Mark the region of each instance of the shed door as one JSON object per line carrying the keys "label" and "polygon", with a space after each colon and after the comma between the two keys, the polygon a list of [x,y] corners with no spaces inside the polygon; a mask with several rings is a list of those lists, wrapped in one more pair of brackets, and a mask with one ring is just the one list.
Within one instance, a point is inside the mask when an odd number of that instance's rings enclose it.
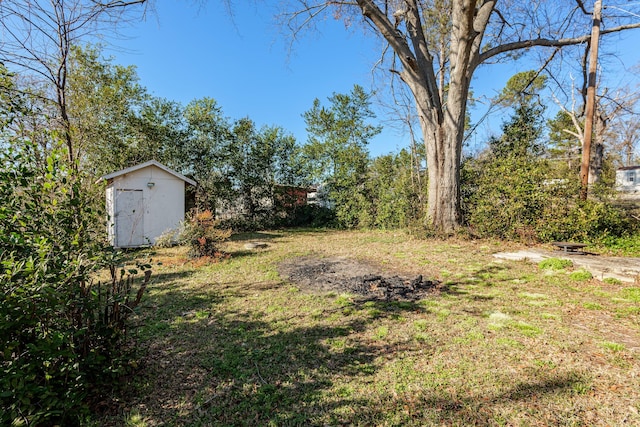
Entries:
{"label": "shed door", "polygon": [[115,217],[116,231],[116,247],[132,247],[145,245],[143,220],[144,216],[143,201],[143,190],[116,190]]}

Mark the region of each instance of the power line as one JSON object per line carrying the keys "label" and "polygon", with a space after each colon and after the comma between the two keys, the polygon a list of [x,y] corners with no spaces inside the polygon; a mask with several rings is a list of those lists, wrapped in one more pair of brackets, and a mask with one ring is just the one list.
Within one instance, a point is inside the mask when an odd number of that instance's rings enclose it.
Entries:
{"label": "power line", "polygon": [[[615,9],[628,14],[635,17],[640,18],[640,14],[635,13],[615,6],[606,6],[605,9]],[[638,4],[640,4],[639,2]]]}

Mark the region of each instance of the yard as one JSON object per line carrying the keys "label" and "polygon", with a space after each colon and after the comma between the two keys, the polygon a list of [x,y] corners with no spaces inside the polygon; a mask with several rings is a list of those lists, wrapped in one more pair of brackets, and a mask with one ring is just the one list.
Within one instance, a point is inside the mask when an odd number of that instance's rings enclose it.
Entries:
{"label": "yard", "polygon": [[[128,333],[138,341],[133,372],[120,391],[104,399],[98,425],[158,426],[266,425],[495,426],[603,426],[640,425],[640,285],[589,279],[569,268],[545,269],[524,261],[499,261],[491,254],[519,247],[502,242],[451,240],[416,240],[401,232],[286,231],[237,236],[223,248],[230,257],[212,263],[188,260],[182,247],[135,253],[138,257],[151,257],[154,268],[152,282],[134,329]],[[246,242],[267,242],[267,248],[246,249]]]}

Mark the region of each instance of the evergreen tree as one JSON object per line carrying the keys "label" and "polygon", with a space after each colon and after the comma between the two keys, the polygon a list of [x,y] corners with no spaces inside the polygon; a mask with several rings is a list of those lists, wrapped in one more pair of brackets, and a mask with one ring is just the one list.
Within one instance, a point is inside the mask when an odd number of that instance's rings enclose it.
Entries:
{"label": "evergreen tree", "polygon": [[[462,175],[473,181],[474,189],[465,201],[469,223],[481,234],[507,238],[534,238],[535,228],[545,207],[545,183],[548,169],[547,161],[541,157],[545,149],[541,141],[544,107],[538,102],[535,91],[523,92],[526,87],[531,88],[532,84],[521,84],[531,80],[526,73],[521,73],[511,78],[503,93],[501,99],[510,99],[514,109],[513,116],[502,125],[502,135],[489,140],[489,152],[480,160],[469,162],[465,165],[470,171]],[[535,86],[536,91],[543,89],[543,83]]]}
{"label": "evergreen tree", "polygon": [[370,140],[380,132],[381,128],[367,122],[376,117],[370,108],[370,94],[366,93],[362,87],[355,85],[350,94],[335,94],[329,98],[330,106],[324,108],[316,98],[311,109],[303,114],[309,135],[308,143],[303,147],[303,154],[309,167],[311,179],[317,183],[327,185],[330,201],[335,208],[338,221],[344,226],[351,227],[357,226],[359,213],[367,209],[368,198],[365,194],[366,171],[369,160],[367,146]]}

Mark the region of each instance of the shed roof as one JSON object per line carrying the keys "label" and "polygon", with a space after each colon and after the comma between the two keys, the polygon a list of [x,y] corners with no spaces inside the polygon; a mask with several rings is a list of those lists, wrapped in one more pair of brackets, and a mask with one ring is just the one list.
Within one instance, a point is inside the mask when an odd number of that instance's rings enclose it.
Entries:
{"label": "shed roof", "polygon": [[640,166],[627,166],[625,167],[621,167],[617,169],[622,171],[626,170],[633,170],[640,169]]}
{"label": "shed roof", "polygon": [[174,171],[155,160],[151,160],[144,163],[139,164],[131,167],[102,176],[99,180],[110,180],[122,175],[124,175],[151,166],[155,166],[172,175],[179,179],[180,179],[191,185],[196,185],[195,181],[179,173]]}

